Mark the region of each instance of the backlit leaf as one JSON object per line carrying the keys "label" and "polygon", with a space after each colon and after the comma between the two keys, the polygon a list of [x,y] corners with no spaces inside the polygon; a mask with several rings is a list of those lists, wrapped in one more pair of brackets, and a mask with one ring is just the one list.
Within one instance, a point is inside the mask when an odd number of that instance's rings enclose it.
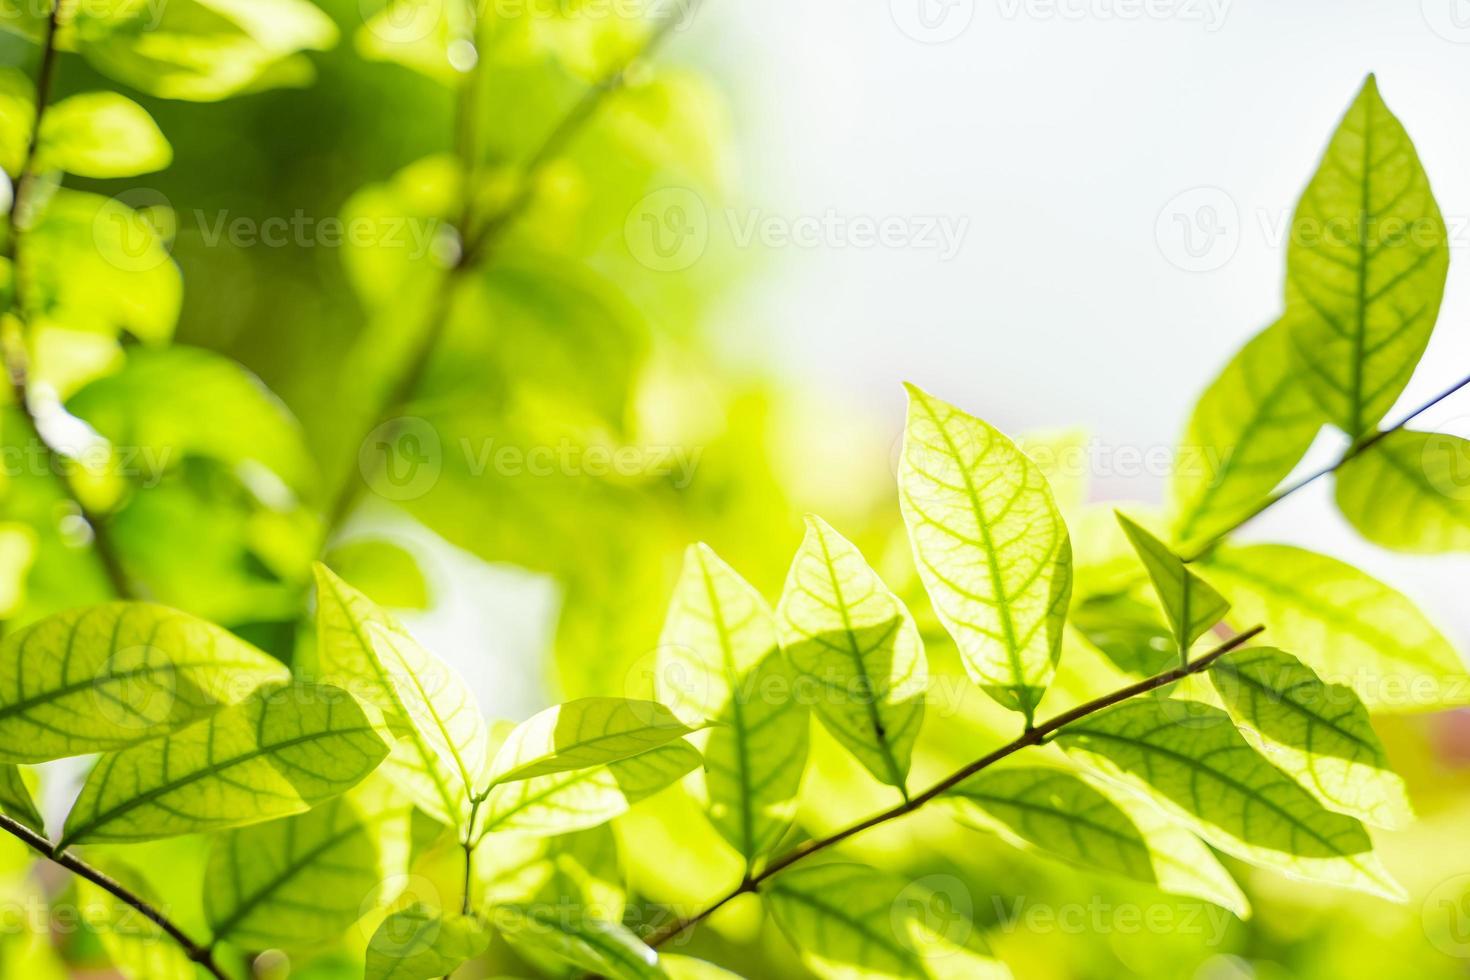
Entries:
{"label": "backlit leaf", "polygon": [[1171,537],[1181,545],[1206,541],[1230,527],[1262,502],[1302,459],[1327,418],[1310,394],[1295,363],[1287,324],[1279,321],[1258,334],[1239,351],[1204,392],[1193,410],[1171,475],[1168,512]]}
{"label": "backlit leaf", "polygon": [[[1178,835],[1149,833],[1115,802],[1076,774],[1049,768],[1021,767],[982,771],[945,794],[956,806],[962,821],[996,833],[1015,845],[1038,850],[1080,866],[1158,885],[1161,890],[1205,898],[1234,910],[1243,906],[1238,890],[1221,888],[1218,881],[1224,874],[1205,847],[1186,833],[1191,845],[1181,847]],[[1217,873],[1205,878],[1212,863]]]}
{"label": "backlit leaf", "polygon": [[1263,647],[1235,651],[1218,660],[1208,671],[1214,688],[1247,737],[1258,744],[1274,766],[1291,776],[1329,808],[1379,826],[1394,827],[1405,825],[1413,816],[1402,779],[1391,770],[1384,750],[1369,721],[1367,710],[1350,687],[1325,683],[1308,667],[1284,651]]}
{"label": "backlit leaf", "polygon": [[172,160],[172,150],[164,136],[146,110],[125,96],[111,92],[89,92],[68,97],[48,107],[44,116],[37,156],[37,169],[53,168],[83,177],[110,178],[134,176],[166,168]]}
{"label": "backlit leaf", "polygon": [[1040,469],[1016,445],[991,426],[910,385],[910,401],[898,477],[901,506],[919,572],[939,617],[957,643],[970,676],[994,699],[1031,719],[1058,659],[1071,583],[1071,555],[1067,531]]}
{"label": "backlit leaf", "polygon": [[1248,862],[1276,870],[1291,877],[1353,888],[1389,898],[1403,898],[1402,890],[1381,867],[1368,834],[1356,819],[1327,810],[1287,775],[1273,767],[1247,743],[1224,712],[1197,702],[1167,699],[1143,699],[1120,704],[1066,726],[1057,738],[1058,744],[1124,784],[1144,790],[1213,845]]}
{"label": "backlit leaf", "polygon": [[578,699],[544,710],[513,729],[490,764],[491,783],[500,783],[610,763],[640,754],[689,734],[693,729],[685,726],[670,710],[657,702],[607,697]]}
{"label": "backlit leaf", "polygon": [[790,669],[778,646],[774,618],[763,598],[706,545],[689,547],[661,637],[656,679],[658,697],[687,722],[714,720],[705,751],[705,780],[709,816],[717,829],[750,863],[772,850],[790,825],[807,756],[809,725],[807,710],[794,699]]}
{"label": "backlit leaf", "polygon": [[1406,552],[1435,553],[1470,550],[1470,440],[1446,434],[1426,433],[1400,429],[1388,435],[1338,469],[1336,476],[1336,502],[1342,513],[1364,537],[1384,547]]}
{"label": "backlit leaf", "polygon": [[476,897],[489,916],[493,907],[506,904],[554,904],[560,901],[574,902],[596,918],[619,922],[625,912],[626,894],[615,835],[609,825],[604,824],[587,830],[554,836],[535,836],[502,832],[474,851]]}
{"label": "backlit leaf", "polygon": [[422,610],[430,605],[429,587],[413,553],[394,542],[378,538],[361,538],[335,545],[327,553],[324,562],[346,581],[381,606],[388,608]]}
{"label": "backlit leaf", "polygon": [[915,741],[921,725],[928,675],[922,642],[909,612],[866,563],[859,551],[819,517],[808,516],[806,534],[792,564],[777,613],[781,642],[787,656],[815,693],[813,708],[826,727],[878,779],[903,790]]}
{"label": "backlit leaf", "polygon": [[1260,623],[1268,624],[1273,643],[1293,651],[1326,681],[1350,685],[1371,711],[1394,712],[1424,711],[1470,703],[1470,678],[1459,656],[1444,637],[1405,596],[1354,567],[1326,556],[1286,545],[1253,545],[1218,549],[1202,564],[1213,580],[1233,597],[1233,623],[1241,628]]}
{"label": "backlit leaf", "polygon": [[472,916],[447,914],[417,902],[386,917],[370,939],[366,951],[365,980],[422,980],[449,975],[462,964],[483,952],[488,947],[490,936],[484,925]]}
{"label": "backlit leaf", "polygon": [[8,636],[0,648],[0,759],[13,762],[33,762],[121,748],[177,730],[218,710],[221,706],[242,700],[262,683],[283,681],[289,674],[284,665],[215,626],[181,612],[148,603],[116,602],[58,613]]}
{"label": "backlit leaf", "polygon": [[0,764],[0,812],[43,835],[45,832],[43,820],[33,800],[31,791],[19,766],[11,764]]}
{"label": "backlit leaf", "polygon": [[546,905],[505,905],[495,911],[495,921],[501,932],[514,946],[536,952],[547,952],[563,963],[614,980],[655,980],[668,977],[660,965],[658,953],[646,945],[620,923],[598,919],[553,903]]}
{"label": "backlit leaf", "polygon": [[[96,934],[113,965],[125,980],[197,980],[196,968],[182,948],[157,925],[130,905],[86,879],[78,878],[77,886],[83,914],[90,929]],[[107,862],[103,868],[104,872],[155,908],[159,907],[158,899],[143,877],[131,867],[115,862]]]}
{"label": "backlit leaf", "polygon": [[940,892],[926,886],[923,879],[913,882],[857,864],[836,863],[792,869],[771,879],[760,889],[775,920],[800,953],[804,964],[818,976],[835,980],[893,978],[931,978],[937,980],[968,978],[1010,978],[1007,968],[987,954],[972,923],[972,897],[956,877],[936,876],[952,888]]}
{"label": "backlit leaf", "polygon": [[1184,658],[1195,641],[1223,618],[1230,607],[1228,602],[1213,588],[1196,574],[1161,541],[1135,522],[1118,511],[1118,519],[1149,575]]}
{"label": "backlit leaf", "polygon": [[1312,393],[1334,423],[1355,439],[1369,432],[1399,397],[1425,348],[1439,312],[1449,260],[1446,229],[1411,139],[1382,100],[1374,77],[1370,75],[1339,125],[1297,207],[1288,244],[1285,322]]}
{"label": "backlit leaf", "polygon": [[324,685],[294,683],[263,688],[244,701],[176,733],[102,757],[86,781],[66,821],[62,844],[90,841],[136,841],[243,826],[305,811],[351,788],[372,772],[387,754],[388,747],[357,701],[344,691]]}

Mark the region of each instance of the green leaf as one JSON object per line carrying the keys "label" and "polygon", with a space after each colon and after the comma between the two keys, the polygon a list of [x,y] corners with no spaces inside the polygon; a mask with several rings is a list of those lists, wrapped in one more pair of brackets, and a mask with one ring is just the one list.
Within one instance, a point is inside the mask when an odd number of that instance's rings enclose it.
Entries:
{"label": "green leaf", "polygon": [[490,766],[491,784],[501,783],[606,764],[628,758],[681,738],[692,732],[668,708],[656,702],[632,699],[598,697],[575,700],[545,710],[517,726],[502,744]]}
{"label": "green leaf", "polygon": [[488,731],[468,685],[449,666],[420,647],[396,620],[321,564],[315,567],[318,589],[318,670],[321,681],[342,685],[382,712],[385,722],[398,739],[385,766],[385,773],[398,782],[424,811],[452,827],[464,824],[488,750]]}
{"label": "green leaf", "polygon": [[123,330],[144,341],[159,343],[169,340],[178,318],[182,297],[182,279],[150,214],[99,195],[64,189],[57,191],[34,226],[27,231],[16,271],[25,305],[23,314],[34,329],[53,328],[115,336]]}
{"label": "green leaf", "polygon": [[338,688],[297,682],[259,689],[246,700],[178,732],[103,757],[89,775],[67,819],[60,847],[86,841],[137,841],[244,826],[304,811],[351,788],[378,767],[389,748],[356,700]]}
{"label": "green leaf", "polygon": [[540,835],[562,834],[597,826],[627,811],[630,806],[667,787],[700,765],[700,753],[687,743],[678,740],[636,756],[603,766],[552,774],[500,784],[492,788],[482,806],[481,833],[512,831]]}
{"label": "green leaf", "polygon": [[492,916],[494,907],[507,904],[552,904],[572,901],[598,919],[621,921],[626,907],[626,895],[615,834],[609,825],[604,824],[574,833],[540,837],[511,833],[499,833],[490,844],[474,849],[476,895],[487,917]]}
{"label": "green leaf", "polygon": [[413,553],[394,542],[377,538],[362,538],[335,545],[327,552],[324,562],[346,581],[381,606],[400,609],[421,610],[430,606],[429,587]]}
{"label": "green leaf", "polygon": [[1235,355],[1199,399],[1189,421],[1170,480],[1168,508],[1170,535],[1181,545],[1210,540],[1245,517],[1272,492],[1304,456],[1327,418],[1310,394],[1296,365],[1287,323],[1279,321],[1258,334]]}
{"label": "green leaf", "polygon": [[826,727],[877,779],[904,790],[912,752],[922,721],[928,674],[922,642],[909,612],[866,563],[858,549],[817,516],[808,516],[805,538],[792,563],[777,613],[782,647],[795,669],[816,693],[813,708]]}
{"label": "green leaf", "polygon": [[[0,167],[13,179],[18,177],[27,151],[33,125],[35,100],[34,85],[28,76],[18,68],[2,68],[0,72]],[[0,0],[0,31],[10,26],[18,12],[12,12],[8,5],[13,0]]]}
{"label": "green leaf", "polygon": [[1164,891],[1201,897],[1236,911],[1244,905],[1237,889],[1220,885],[1229,880],[1207,849],[1188,833],[1183,835],[1148,833],[1118,804],[1075,774],[1049,768],[1021,767],[983,771],[945,794],[956,805],[962,822],[996,833],[1013,845],[1046,853],[1073,864],[1157,885]]}
{"label": "green leaf", "polygon": [[31,790],[26,781],[24,771],[18,766],[11,764],[0,764],[0,811],[40,834],[45,834],[44,822],[32,798]]}
{"label": "green leaf", "polygon": [[1293,651],[1327,681],[1351,686],[1371,711],[1392,712],[1424,711],[1470,703],[1470,676],[1450,643],[1404,595],[1353,567],[1329,557],[1286,545],[1254,545],[1216,549],[1203,564],[1213,579],[1233,597],[1235,625],[1268,624],[1273,643]]}
{"label": "green leaf", "polygon": [[932,876],[950,887],[940,891],[926,887],[927,878],[913,882],[857,864],[834,863],[795,869],[772,878],[761,891],[777,924],[801,955],[804,965],[820,977],[842,980],[849,978],[943,978],[1010,978],[1008,969],[985,952],[971,923],[972,898],[957,878]]}
{"label": "green leaf", "polygon": [[1450,435],[1401,430],[1394,431],[1340,467],[1336,475],[1336,501],[1341,512],[1365,538],[1384,547],[1400,551],[1429,554],[1470,550],[1470,491],[1465,464],[1470,458],[1470,440]]}
{"label": "green leaf", "polygon": [[1116,512],[1118,520],[1142,562],[1153,584],[1178,645],[1182,660],[1187,658],[1189,650],[1197,639],[1219,622],[1229,610],[1230,604],[1214,589],[1197,575],[1161,541],[1121,512]]}
{"label": "green leaf", "polygon": [[1212,684],[1248,739],[1259,745],[1275,767],[1289,775],[1331,809],[1378,826],[1399,828],[1414,817],[1402,779],[1391,770],[1385,751],[1370,724],[1367,710],[1350,687],[1326,684],[1308,667],[1284,651],[1264,647],[1235,651],[1218,660],[1209,671]]}
{"label": "green leaf", "polygon": [[1146,792],[1213,845],[1245,861],[1282,872],[1291,877],[1347,887],[1398,900],[1405,895],[1378,862],[1368,834],[1356,819],[1327,810],[1288,776],[1272,766],[1245,741],[1225,712],[1191,700],[1145,699],[1120,704],[1066,726],[1056,738],[1059,745],[1097,767],[1105,775]]}
{"label": "green leaf", "polygon": [[365,59],[396,63],[447,85],[459,85],[464,79],[468,63],[455,64],[450,53],[457,45],[460,52],[473,42],[475,15],[473,6],[463,0],[391,0],[366,20],[355,36],[355,47]]}
{"label": "green leaf", "polygon": [[660,953],[660,963],[671,980],[742,980],[738,975],[708,962],[684,955]]}
{"label": "green leaf", "polygon": [[789,667],[778,646],[773,615],[762,597],[705,544],[689,547],[660,640],[656,681],[658,697],[689,723],[707,719],[716,722],[705,748],[705,780],[709,815],[717,830],[751,863],[774,848],[791,823],[807,755],[809,728],[808,712],[794,698]]}
{"label": "green leaf", "polygon": [[256,687],[288,678],[286,666],[215,626],[181,612],[148,603],[116,602],[58,613],[8,636],[0,648],[0,759],[10,762],[39,762],[69,756],[116,750],[177,730],[249,695]]}
{"label": "green leaf", "polygon": [[1367,434],[1400,395],[1426,346],[1438,314],[1449,262],[1446,229],[1410,137],[1382,100],[1374,76],[1369,76],[1331,139],[1318,170],[1304,192],[1293,219],[1287,255],[1286,320],[1308,386],[1333,423],[1355,439]]}
{"label": "green leaf", "polygon": [[365,980],[420,980],[449,975],[462,964],[481,954],[489,945],[490,936],[484,926],[472,916],[446,914],[419,901],[386,917],[370,939],[366,951]]}
{"label": "green leaf", "polygon": [[1089,597],[1073,607],[1070,614],[1070,625],[1120,669],[1136,675],[1150,676],[1168,667],[1177,660],[1177,643],[1156,603],[1145,600],[1134,592],[1143,590],[1141,583],[1138,590]]}
{"label": "green leaf", "polygon": [[1031,720],[1059,656],[1071,584],[1071,554],[1067,531],[1039,467],[998,430],[909,384],[910,401],[898,477],[900,502],[920,576],[940,619],[956,641],[970,676],[994,699]]}
{"label": "green leaf", "polygon": [[89,92],[65,98],[46,109],[37,150],[37,169],[53,168],[83,177],[100,178],[128,177],[163,169],[172,162],[172,149],[146,109],[122,95],[110,92]]}
{"label": "green leaf", "polygon": [[[86,879],[77,878],[78,895],[86,923],[97,936],[114,967],[127,980],[197,980],[196,968],[182,948],[155,923],[132,907]],[[162,907],[157,897],[142,876],[130,866],[108,861],[102,870],[155,908]]]}
{"label": "green leaf", "polygon": [[335,43],[337,32],[332,20],[306,0],[170,0],[157,8],[144,3],[79,4],[74,20],[77,51],[102,73],[155,96],[194,101],[213,101],[244,92],[285,85],[304,85],[314,76],[311,64],[296,53],[303,49],[323,50]]}
{"label": "green leaf", "polygon": [[410,808],[383,793],[361,796],[355,791],[295,816],[229,832],[214,840],[205,874],[204,908],[216,941],[227,941],[242,949],[307,949],[333,939],[372,907],[386,880],[402,863],[407,851]]}
{"label": "green leaf", "polygon": [[621,924],[592,917],[554,904],[544,905],[508,905],[498,908],[495,913],[496,925],[510,943],[520,949],[549,953],[565,964],[614,980],[656,980],[669,977],[660,966],[658,953],[646,945]]}

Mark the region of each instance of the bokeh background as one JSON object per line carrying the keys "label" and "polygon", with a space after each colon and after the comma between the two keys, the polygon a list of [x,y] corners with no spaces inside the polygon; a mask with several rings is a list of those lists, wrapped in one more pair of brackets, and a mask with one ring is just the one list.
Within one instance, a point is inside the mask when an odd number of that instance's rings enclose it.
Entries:
{"label": "bokeh background", "polygon": [[[472,316],[429,378],[424,401],[482,395],[469,438],[501,438],[516,364],[570,363],[537,411],[559,424],[609,377],[625,441],[685,452],[692,478],[588,490],[583,479],[462,481],[451,466],[413,502],[366,494],[341,539],[390,538],[415,556],[426,590],[404,613],[416,631],[467,675],[489,714],[516,719],[566,694],[640,693],[681,546],[704,538],[774,598],[807,511],[818,511],[895,568],[893,467],[904,405],[900,381],[912,380],[1010,432],[1073,429],[1085,464],[1072,483],[1092,501],[1159,502],[1171,451],[1196,396],[1231,354],[1280,312],[1286,222],[1332,128],[1368,71],[1414,138],[1451,232],[1452,264],[1440,325],[1396,416],[1461,377],[1470,358],[1470,122],[1470,3],[1230,0],[890,0],[857,5],[707,0],[634,81],[674,80],[661,97],[598,122],[574,148],[506,250],[558,256],[594,269],[641,339],[611,352],[518,322],[484,340]],[[366,57],[360,31],[379,3],[322,0],[344,39],[317,57],[314,83],[205,105],[139,97],[174,144],[175,163],[157,176],[79,186],[173,208],[173,253],[186,282],[177,340],[238,358],[292,409],[323,474],[355,478],[363,434],[348,406],[372,382],[344,352],[416,327],[366,300],[347,249],[296,236],[279,247],[213,238],[218,221],[336,218],[413,161],[450,149],[454,107],[447,87],[396,62]],[[1244,924],[1204,906],[1050,864],[928,814],[862,839],[852,851],[920,875],[950,875],[995,947],[1021,977],[1446,978],[1470,976],[1470,715],[1390,719],[1380,729],[1424,819],[1408,831],[1374,835],[1413,897],[1404,907],[1295,884],[1233,864],[1258,909]],[[1461,649],[1470,649],[1466,558],[1394,556],[1363,541],[1336,515],[1325,480],[1248,527],[1245,537],[1302,544],[1356,563],[1415,597]],[[555,53],[572,67],[547,80],[536,57],[496,64],[486,105],[493,159],[517,160],[595,72],[563,37]],[[644,843],[625,860],[643,899],[690,903],[719,890],[719,877],[686,875],[680,858],[715,846],[684,803],[662,799],[620,821],[619,834]],[[794,956],[751,905],[735,905],[690,945],[752,976],[800,975]],[[803,821],[835,827],[884,799],[872,788],[816,796]],[[983,719],[922,762],[921,772],[943,772],[950,753],[979,754],[990,734]],[[290,657],[290,616],[230,624]],[[1423,425],[1470,436],[1470,394],[1426,414]],[[58,79],[60,94],[113,85],[73,58]],[[860,779],[829,750],[814,787]],[[27,64],[34,50],[10,38],[0,44],[5,64]],[[1343,447],[1325,434],[1303,468],[1330,460]],[[298,965],[292,976],[335,975],[327,963]],[[60,774],[47,791],[62,806],[70,784]]]}

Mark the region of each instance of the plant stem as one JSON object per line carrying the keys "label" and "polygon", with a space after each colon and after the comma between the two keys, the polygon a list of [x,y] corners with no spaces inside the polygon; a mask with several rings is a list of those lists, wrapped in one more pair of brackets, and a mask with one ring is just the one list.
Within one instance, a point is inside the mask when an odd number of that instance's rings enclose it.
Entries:
{"label": "plant stem", "polygon": [[1258,625],[1233,637],[1191,662],[1132,684],[1075,707],[1023,732],[1020,736],[958,770],[902,803],[873,815],[827,836],[806,842],[771,860],[760,873],[746,877],[735,889],[695,915],[669,923],[652,934],[646,941],[651,946],[659,946],[706,918],[740,895],[757,891],[762,883],[799,861],[870,829],[913,812],[979,772],[1027,747],[1039,745],[1065,726],[1111,706],[1206,670],[1220,658],[1263,632],[1265,627]]}
{"label": "plant stem", "polygon": [[1229,526],[1215,533],[1203,543],[1182,556],[1184,561],[1193,562],[1207,554],[1229,535],[1276,504],[1321,478],[1332,473],[1364,453],[1392,434],[1402,429],[1416,418],[1448,398],[1470,385],[1470,376],[1466,376],[1442,391],[1389,426],[1358,439],[1333,463],[1315,470],[1270,495]]}
{"label": "plant stem", "polygon": [[[3,360],[8,382],[17,408],[37,446],[48,471],[54,475],[64,494],[73,505],[91,530],[93,550],[114,593],[120,598],[131,598],[132,590],[103,518],[86,505],[66,472],[61,453],[45,437],[30,398],[29,367],[24,336],[3,340]],[[27,213],[33,184],[42,123],[49,102],[56,64],[55,39],[60,11],[60,0],[54,0],[49,10],[42,42],[42,53],[36,81],[33,123],[22,164],[15,181],[9,212],[9,233],[3,254],[12,264],[12,294],[10,306],[17,320],[22,320],[24,305],[21,299],[23,280],[19,270],[21,225],[31,217]]]}
{"label": "plant stem", "polygon": [[134,909],[152,922],[182,948],[190,960],[207,971],[218,980],[231,980],[215,961],[212,947],[195,942],[161,911],[108,875],[65,850],[58,850],[42,835],[5,814],[0,814],[0,829],[15,837],[48,860],[95,884]]}
{"label": "plant stem", "polygon": [[[463,238],[459,255],[443,277],[431,303],[425,325],[403,371],[376,406],[369,421],[370,428],[389,420],[412,400],[447,329],[456,283],[461,276],[484,265],[513,225],[534,200],[540,176],[578,136],[610,95],[625,85],[632,65],[652,55],[674,29],[692,15],[699,0],[680,0],[674,13],[659,20],[637,47],[585,91],[522,164],[522,176],[512,197],[478,226],[476,222],[474,188],[470,182],[477,170],[478,143],[473,115],[480,60],[460,90],[456,126],[456,150],[466,182],[463,209],[457,227]],[[368,482],[358,475],[356,454],[326,513],[322,545],[344,523]]]}

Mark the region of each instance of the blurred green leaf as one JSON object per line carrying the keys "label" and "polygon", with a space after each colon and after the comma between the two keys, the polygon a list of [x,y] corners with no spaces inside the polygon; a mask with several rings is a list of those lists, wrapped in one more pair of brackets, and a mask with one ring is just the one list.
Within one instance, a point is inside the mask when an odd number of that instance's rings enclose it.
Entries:
{"label": "blurred green leaf", "polygon": [[593,767],[626,759],[678,739],[693,731],[662,705],[651,701],[604,697],[578,699],[543,710],[511,731],[490,764],[489,777],[492,784]]}
{"label": "blurred green leaf", "polygon": [[490,938],[485,926],[473,917],[446,913],[418,902],[387,915],[367,944],[365,972],[365,980],[425,980],[451,974],[463,963],[477,956],[487,948]]}
{"label": "blurred green leaf", "polygon": [[506,904],[552,904],[569,901],[579,904],[597,918],[615,922],[622,918],[627,901],[616,837],[607,823],[586,830],[552,836],[531,836],[508,832],[499,833],[474,852],[476,894],[482,908],[491,916],[494,907]]}
{"label": "blurred green leaf", "polygon": [[430,601],[428,585],[413,553],[392,541],[378,538],[361,538],[334,545],[327,553],[324,561],[345,581],[381,606],[400,609],[420,610],[428,608]]}
{"label": "blurred green leaf", "polygon": [[1470,550],[1470,441],[1452,435],[1399,430],[1392,432],[1339,468],[1336,475],[1336,502],[1343,515],[1365,538],[1389,549],[1427,554]]}
{"label": "blurred green leaf", "polygon": [[1294,213],[1287,253],[1286,322],[1310,389],[1331,420],[1353,438],[1364,436],[1387,412],[1406,385],[1427,344],[1440,308],[1449,259],[1445,226],[1411,139],[1381,98],[1374,76],[1370,74],[1333,136]]}
{"label": "blurred green leaf", "polygon": [[356,700],[340,688],[298,683],[261,688],[245,700],[176,733],[104,756],[89,776],[66,821],[62,845],[86,841],[137,841],[244,826],[304,811],[351,788],[374,770],[387,754],[389,748]]}
{"label": "blurred green leaf", "polygon": [[777,615],[783,649],[795,668],[816,693],[812,708],[828,729],[877,778],[904,791],[912,752],[922,723],[928,676],[922,641],[908,611],[875,574],[856,547],[818,517],[808,516],[805,536],[791,566]]}
{"label": "blurred green leaf", "polygon": [[[196,968],[184,950],[157,925],[134,908],[88,880],[79,879],[77,886],[88,926],[96,934],[113,965],[126,980],[197,980]],[[140,873],[126,865],[111,860],[102,869],[134,894],[158,907],[158,898]]]}
{"label": "blurred green leaf", "polygon": [[1072,607],[1069,624],[1120,669],[1131,674],[1149,676],[1169,667],[1177,658],[1177,643],[1157,604],[1146,601],[1133,591],[1090,597]]}
{"label": "blurred green leaf", "polygon": [[496,910],[496,922],[502,934],[516,947],[549,953],[564,964],[615,980],[651,980],[668,976],[659,964],[659,956],[623,925],[561,908],[554,904],[548,906],[526,905],[506,905]]}
{"label": "blurred green leaf", "polygon": [[1196,574],[1161,541],[1120,511],[1117,518],[1149,575],[1178,644],[1182,659],[1187,659],[1189,650],[1197,639],[1206,633],[1225,616],[1231,606],[1218,592]]}
{"label": "blurred green leaf", "polygon": [[43,835],[45,834],[44,822],[32,798],[32,792],[26,781],[24,772],[19,766],[12,764],[0,764],[0,812]]}
{"label": "blurred green leaf", "polygon": [[53,168],[83,177],[102,178],[128,177],[163,169],[172,162],[172,149],[161,131],[145,109],[126,97],[113,92],[89,92],[62,99],[46,109],[37,150],[36,169]]}
{"label": "blurred green leaf", "polygon": [[283,681],[289,674],[285,666],[214,625],[181,612],[152,604],[117,602],[55,614],[8,636],[0,650],[0,757],[13,762],[33,762],[122,748],[173,732],[247,696],[260,684]]}
{"label": "blurred green leaf", "polygon": [[1148,699],[1126,702],[1067,725],[1056,738],[1059,745],[1096,766],[1102,773],[1149,794],[1213,845],[1248,862],[1298,878],[1351,888],[1392,899],[1402,899],[1405,893],[1380,865],[1369,836],[1358,820],[1326,810],[1297,783],[1271,765],[1247,743],[1224,712],[1195,701]]}
{"label": "blurred green leaf", "polygon": [[1067,530],[1040,469],[1003,434],[983,422],[909,384],[910,401],[898,476],[900,502],[920,575],[942,622],[957,642],[970,677],[1001,704],[1032,718],[1058,659],[1071,584],[1071,554]]}
{"label": "blurred green leaf", "polygon": [[1331,809],[1382,827],[1402,827],[1414,817],[1402,779],[1391,769],[1383,747],[1369,722],[1368,712],[1351,688],[1323,683],[1311,669],[1281,650],[1261,647],[1232,652],[1216,662],[1208,671],[1212,684],[1248,739],[1258,744],[1274,766],[1289,775]]}

